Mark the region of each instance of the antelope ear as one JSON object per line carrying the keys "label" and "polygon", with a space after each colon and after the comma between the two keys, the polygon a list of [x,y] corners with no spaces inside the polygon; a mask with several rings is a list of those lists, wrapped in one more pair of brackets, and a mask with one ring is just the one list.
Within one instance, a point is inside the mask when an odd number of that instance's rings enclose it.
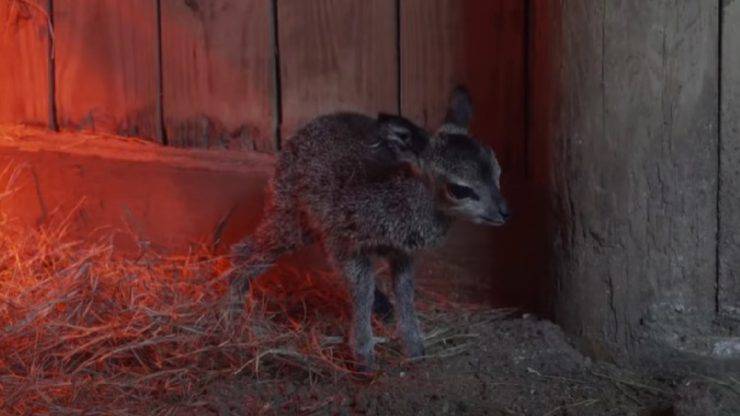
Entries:
{"label": "antelope ear", "polygon": [[473,114],[473,107],[470,95],[466,88],[462,86],[457,86],[453,91],[451,95],[449,105],[443,126],[441,129],[442,132],[461,134],[467,134]]}
{"label": "antelope ear", "polygon": [[429,133],[405,117],[380,113],[377,119],[380,133],[384,140],[400,149],[411,152],[418,156],[430,145],[430,138]]}
{"label": "antelope ear", "polygon": [[380,113],[377,118],[378,122],[381,126],[384,138],[390,142],[396,143],[401,146],[408,146],[411,144],[413,132],[410,127],[411,126],[409,121],[402,117],[383,113]]}

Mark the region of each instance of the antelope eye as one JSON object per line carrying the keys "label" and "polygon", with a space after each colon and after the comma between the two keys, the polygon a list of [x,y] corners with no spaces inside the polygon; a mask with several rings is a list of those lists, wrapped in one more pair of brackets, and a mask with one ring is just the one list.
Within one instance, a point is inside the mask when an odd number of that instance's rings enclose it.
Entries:
{"label": "antelope eye", "polygon": [[447,184],[447,189],[448,193],[456,199],[469,199],[478,200],[480,199],[477,193],[471,188],[466,186],[456,184],[451,182]]}

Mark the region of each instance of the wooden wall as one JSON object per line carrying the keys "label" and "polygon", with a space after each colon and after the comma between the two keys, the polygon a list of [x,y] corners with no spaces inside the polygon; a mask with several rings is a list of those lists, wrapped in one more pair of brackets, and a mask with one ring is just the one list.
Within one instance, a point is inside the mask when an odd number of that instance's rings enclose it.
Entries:
{"label": "wooden wall", "polygon": [[[477,107],[474,133],[494,145],[506,167],[524,173],[525,1],[519,0],[129,0],[0,0],[0,57],[18,65],[0,65],[0,88],[8,98],[0,102],[0,121],[58,125],[61,129],[95,131],[142,137],[178,147],[223,147],[274,152],[299,126],[319,114],[340,110],[353,110],[373,114],[380,111],[403,114],[432,129],[440,124],[448,94],[457,83],[468,85]],[[54,37],[50,37],[47,27],[53,27]]]}
{"label": "wooden wall", "polygon": [[56,96],[57,116],[61,128],[75,130],[80,129],[151,138],[158,138],[161,133],[157,108],[158,90],[156,3],[151,0],[102,0],[90,1],[68,0],[53,0]]}
{"label": "wooden wall", "polygon": [[400,98],[401,112],[430,129],[435,129],[444,116],[450,87],[456,84],[467,84],[473,96],[475,111],[472,128],[474,133],[494,146],[497,155],[508,171],[524,172],[525,149],[524,132],[524,114],[526,61],[525,63],[526,1],[517,0],[489,1],[429,0],[402,0],[400,4],[402,18],[400,71],[401,75]]}
{"label": "wooden wall", "polygon": [[[302,124],[319,114],[339,110],[402,113],[432,129],[441,122],[447,95],[456,84],[465,83],[471,89],[478,113],[474,130],[480,137],[495,145],[506,165],[524,172],[524,130],[525,2],[518,0],[312,0],[133,0],[124,2],[113,0],[0,0],[0,19],[3,23],[0,56],[18,63],[0,68],[0,84],[7,97],[0,105],[0,121],[58,125],[62,129],[96,131],[148,138],[162,143],[184,147],[220,147],[274,151]],[[47,27],[53,27],[54,37],[49,37]]]}
{"label": "wooden wall", "polygon": [[0,0],[0,93],[0,122],[34,123],[70,132],[89,131],[141,137],[170,146],[275,152],[304,123],[317,115],[340,110],[360,111],[373,116],[379,112],[402,113],[432,131],[441,124],[450,92],[458,83],[468,86],[476,108],[472,132],[495,149],[504,168],[504,191],[517,214],[505,229],[462,228],[453,232],[441,255],[424,260],[430,267],[456,277],[454,284],[500,306],[538,306],[532,290],[542,286],[541,262],[533,261],[541,250],[526,229],[540,229],[537,213],[531,211],[530,189],[512,184],[523,181],[527,168],[525,124],[527,0],[31,0]]}
{"label": "wooden wall", "polygon": [[309,1],[299,0],[279,0],[277,4],[283,131],[286,138],[298,127],[318,114],[340,109],[355,110],[371,114],[381,111],[395,113],[397,109],[397,68],[395,0],[368,0],[362,1],[328,0]]}
{"label": "wooden wall", "polygon": [[46,0],[33,0],[27,3],[0,1],[0,122],[18,122],[32,124],[49,125],[52,121],[50,102],[50,74],[48,16]]}
{"label": "wooden wall", "polygon": [[177,146],[207,147],[221,144],[270,151],[277,146],[273,136],[276,121],[273,100],[276,91],[273,70],[271,34],[272,9],[270,0],[239,1],[235,0],[187,1],[161,1],[161,28],[164,126],[168,143]]}

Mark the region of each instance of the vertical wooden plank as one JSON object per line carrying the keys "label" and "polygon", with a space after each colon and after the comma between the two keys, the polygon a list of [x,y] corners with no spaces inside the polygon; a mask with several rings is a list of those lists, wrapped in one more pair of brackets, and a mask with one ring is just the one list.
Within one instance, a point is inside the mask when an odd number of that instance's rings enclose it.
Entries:
{"label": "vertical wooden plank", "polygon": [[395,113],[397,109],[396,17],[395,0],[374,0],[358,1],[336,0],[280,0],[278,4],[278,17],[283,117],[283,137],[288,137],[297,127],[317,115],[337,110],[352,110],[373,114],[382,111]]}
{"label": "vertical wooden plank", "polygon": [[56,60],[57,109],[60,127],[68,129],[80,129],[154,138],[158,137],[159,125],[156,108],[158,91],[157,84],[158,73],[156,0],[85,0],[54,0]]}
{"label": "vertical wooden plank", "polygon": [[401,0],[401,112],[430,129],[436,129],[443,120],[449,94],[456,84],[465,84],[471,92],[476,112],[472,125],[473,134],[494,146],[506,171],[523,173],[525,156],[524,120],[525,58],[525,2],[521,0]]}
{"label": "vertical wooden plank", "polygon": [[0,92],[0,122],[27,123],[41,125],[48,125],[50,112],[49,101],[49,53],[48,49],[49,35],[45,0],[34,0],[28,1],[9,0],[0,2]]}
{"label": "vertical wooden plank", "polygon": [[162,36],[164,103],[164,122],[169,144],[180,146],[222,146],[266,150],[275,150],[273,131],[274,119],[272,100],[274,92],[271,34],[271,0],[216,0],[212,1],[162,1]]}
{"label": "vertical wooden plank", "polygon": [[719,190],[720,194],[719,207],[720,244],[719,251],[720,258],[719,293],[720,311],[740,319],[740,52],[740,1],[722,1],[722,11],[721,92],[720,186]]}

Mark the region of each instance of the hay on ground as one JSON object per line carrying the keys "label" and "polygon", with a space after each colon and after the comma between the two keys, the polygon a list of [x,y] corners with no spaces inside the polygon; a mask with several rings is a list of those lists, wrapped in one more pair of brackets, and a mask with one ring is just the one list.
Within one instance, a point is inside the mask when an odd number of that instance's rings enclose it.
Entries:
{"label": "hay on ground", "polygon": [[[135,258],[117,256],[110,241],[84,242],[68,239],[67,232],[70,216],[58,216],[36,230],[22,227],[0,215],[0,408],[12,414],[166,414],[189,408],[195,410],[204,405],[202,398],[211,382],[235,377],[270,378],[290,378],[353,377],[352,364],[344,340],[349,311],[345,290],[337,278],[297,271],[270,276],[255,286],[245,315],[236,324],[226,325],[221,314],[225,282],[218,278],[228,261],[207,251],[180,256],[162,256],[148,251]],[[446,303],[429,299],[422,308],[422,321],[427,330],[428,355],[441,358],[462,352],[475,336],[474,325],[461,326],[459,310],[454,322],[445,317]],[[392,327],[376,323],[380,361],[401,363],[404,359],[392,337]],[[16,172],[8,169],[0,173],[0,182],[9,184],[0,196],[12,192]]]}

